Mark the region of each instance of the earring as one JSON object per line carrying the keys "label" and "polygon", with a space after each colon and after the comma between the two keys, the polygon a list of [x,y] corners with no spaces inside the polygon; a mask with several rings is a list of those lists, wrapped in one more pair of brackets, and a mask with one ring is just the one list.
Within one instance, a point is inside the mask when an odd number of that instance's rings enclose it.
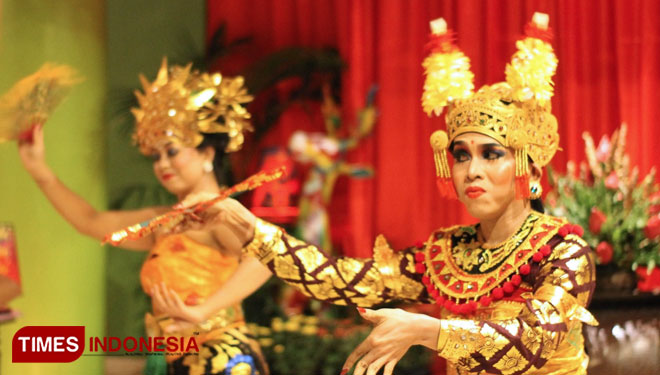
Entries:
{"label": "earring", "polygon": [[210,161],[206,161],[205,163],[204,161],[203,168],[204,172],[209,173],[211,173],[212,172],[214,168],[212,163]]}
{"label": "earring", "polygon": [[534,183],[530,183],[529,187],[530,191],[530,199],[533,200],[541,198],[542,194],[542,189],[541,185],[537,182],[532,182]]}

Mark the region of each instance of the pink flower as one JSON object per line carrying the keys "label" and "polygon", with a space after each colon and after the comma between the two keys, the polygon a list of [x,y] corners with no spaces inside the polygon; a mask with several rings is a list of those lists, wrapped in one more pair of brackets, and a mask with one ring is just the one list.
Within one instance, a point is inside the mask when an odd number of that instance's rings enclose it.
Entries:
{"label": "pink flower", "polygon": [[608,158],[610,155],[611,148],[611,144],[607,135],[604,135],[600,140],[598,146],[596,150],[596,159],[600,162],[606,162]]}
{"label": "pink flower", "polygon": [[591,212],[589,219],[589,229],[592,233],[597,235],[600,233],[602,226],[605,222],[607,218],[605,214],[596,207],[592,207]]}
{"label": "pink flower", "polygon": [[617,175],[615,171],[613,171],[606,177],[605,182],[605,186],[609,189],[615,190],[618,189],[619,185],[619,180]]}
{"label": "pink flower", "polygon": [[652,239],[656,238],[656,237],[660,236],[660,215],[657,215],[650,218],[649,219],[644,229],[644,233],[647,238]]}
{"label": "pink flower", "polygon": [[[660,203],[656,204],[654,204],[649,207],[648,212],[649,215],[652,216],[657,214],[660,213]],[[652,202],[656,201],[660,201],[660,191],[659,191],[650,195],[648,199]]]}
{"label": "pink flower", "polygon": [[599,264],[605,265],[612,261],[613,254],[613,250],[612,245],[605,241],[602,241],[597,245],[596,249],[596,253],[598,258]]}

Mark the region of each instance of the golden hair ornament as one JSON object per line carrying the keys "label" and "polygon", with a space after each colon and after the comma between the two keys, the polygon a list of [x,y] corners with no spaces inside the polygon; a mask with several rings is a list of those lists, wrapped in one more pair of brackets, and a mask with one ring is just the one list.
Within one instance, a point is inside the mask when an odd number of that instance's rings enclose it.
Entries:
{"label": "golden hair ornament", "polygon": [[243,143],[243,131],[252,130],[249,120],[251,116],[244,106],[253,99],[247,92],[242,77],[227,77],[217,73],[201,73],[192,69],[192,63],[185,66],[172,65],[168,68],[167,60],[164,58],[155,80],[150,83],[143,75],[139,77],[143,87],[143,92],[135,91],[139,107],[130,109],[136,119],[136,127],[133,138],[143,154],[150,154],[157,147],[165,142],[173,142],[188,147],[197,147],[204,139],[203,134],[226,133],[230,137],[225,152],[237,151]]}

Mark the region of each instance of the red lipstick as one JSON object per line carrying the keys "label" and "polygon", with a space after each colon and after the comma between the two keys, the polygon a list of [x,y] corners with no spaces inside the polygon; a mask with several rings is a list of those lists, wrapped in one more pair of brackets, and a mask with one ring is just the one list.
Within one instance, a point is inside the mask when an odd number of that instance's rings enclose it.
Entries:
{"label": "red lipstick", "polygon": [[161,179],[164,181],[166,181],[172,178],[175,175],[168,173],[161,175]]}
{"label": "red lipstick", "polygon": [[480,196],[484,193],[486,192],[483,188],[475,186],[472,186],[465,189],[465,193],[469,198],[474,199],[478,198]]}

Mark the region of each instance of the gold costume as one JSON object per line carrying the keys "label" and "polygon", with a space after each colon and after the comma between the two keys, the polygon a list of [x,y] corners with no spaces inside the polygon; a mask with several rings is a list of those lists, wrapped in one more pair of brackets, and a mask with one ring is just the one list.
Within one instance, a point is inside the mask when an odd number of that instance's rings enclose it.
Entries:
{"label": "gold costume", "polygon": [[555,217],[532,212],[516,233],[507,241],[495,248],[483,248],[477,236],[477,226],[455,226],[433,232],[423,247],[392,251],[382,236],[377,237],[373,259],[331,258],[321,250],[288,235],[277,226],[258,220],[254,240],[243,250],[249,255],[255,256],[268,266],[275,275],[312,298],[337,304],[367,307],[394,300],[410,302],[437,303],[443,307],[438,346],[438,354],[447,359],[451,374],[586,374],[587,356],[584,351],[581,323],[596,324],[595,320],[585,308],[590,300],[595,284],[595,268],[591,250],[580,236],[581,229]]}
{"label": "gold costume", "polygon": [[[166,316],[153,316],[147,313],[146,322],[148,334],[154,337],[165,337],[176,336],[188,338],[194,336],[200,353],[167,353],[168,369],[171,374],[191,374],[268,375],[267,368],[264,362],[259,346],[250,333],[244,320],[241,305],[236,305],[221,310],[208,320],[185,331],[169,332],[166,328],[174,322]],[[186,304],[198,304],[203,302],[208,296],[221,287],[237,268],[238,262],[236,258],[223,256],[218,250],[195,241],[183,234],[171,234],[160,237],[151,251],[141,270],[141,282],[144,290],[148,295],[155,284],[163,283],[177,293]]]}

